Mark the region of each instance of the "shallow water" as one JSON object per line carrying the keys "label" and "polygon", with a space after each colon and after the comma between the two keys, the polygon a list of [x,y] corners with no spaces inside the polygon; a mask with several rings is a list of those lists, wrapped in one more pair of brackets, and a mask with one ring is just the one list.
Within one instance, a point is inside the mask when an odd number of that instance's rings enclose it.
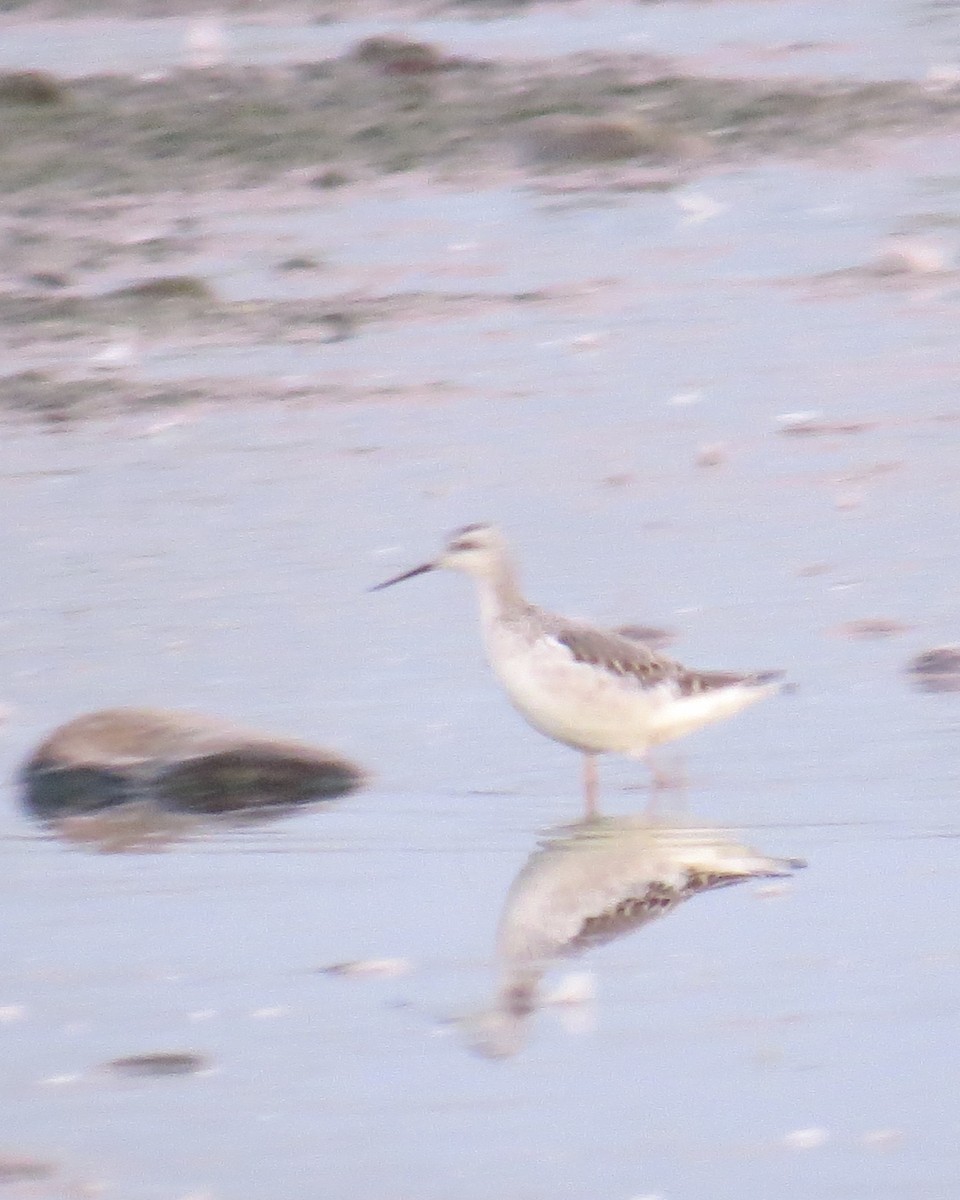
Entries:
{"label": "shallow water", "polygon": [[[204,274],[225,298],[402,297],[407,306],[337,342],[145,330],[130,380],[294,378],[306,395],[286,403],[205,405],[48,427],[9,423],[0,442],[5,578],[0,645],[2,777],[0,892],[8,918],[0,1001],[5,1153],[53,1163],[50,1181],[8,1185],[12,1196],[200,1197],[533,1198],[955,1198],[958,1189],[956,868],[960,695],[917,692],[903,669],[920,649],[957,639],[959,389],[955,252],[960,173],[941,139],[863,149],[858,159],[725,172],[668,193],[553,192],[500,179],[468,191],[407,179],[265,208],[213,196],[198,213],[205,244],[171,266]],[[549,973],[595,972],[595,1001],[536,1013],[518,1054],[498,1064],[472,1054],[454,1020],[488,1005],[496,987],[494,935],[508,889],[547,829],[579,815],[577,758],[523,727],[487,677],[465,581],[438,574],[371,596],[368,586],[433,554],[447,528],[478,518],[500,521],[516,547],[532,599],[607,623],[650,622],[679,632],[671,653],[698,666],[785,667],[798,689],[683,743],[688,818],[736,826],[736,837],[770,855],[806,858],[809,868],[773,891],[757,883],[692,899],[672,915]],[[376,772],[365,793],[269,825],[204,827],[158,853],[110,854],[52,837],[21,812],[12,777],[41,734],[84,709],[145,703],[196,708],[340,749]],[[945,254],[944,271],[882,278],[863,270],[893,233],[933,239]],[[203,1054],[211,1069],[170,1078],[123,1078],[103,1068],[112,1059],[164,1051]],[[614,760],[601,769],[607,810],[636,814],[647,801],[643,766]],[[20,340],[8,369],[68,364],[78,344]],[[343,978],[317,969],[368,957],[409,960],[409,973]],[[787,436],[778,417],[805,409],[861,431]],[[863,616],[900,620],[899,637],[851,640],[840,627]],[[325,268],[294,278],[274,269],[288,253],[316,254]],[[308,393],[335,380],[368,398],[336,405]],[[824,7],[750,5],[758,20]],[[720,465],[696,466],[699,451],[722,442]],[[637,10],[638,20],[667,21],[671,6]],[[696,6],[718,28],[728,5]]]}

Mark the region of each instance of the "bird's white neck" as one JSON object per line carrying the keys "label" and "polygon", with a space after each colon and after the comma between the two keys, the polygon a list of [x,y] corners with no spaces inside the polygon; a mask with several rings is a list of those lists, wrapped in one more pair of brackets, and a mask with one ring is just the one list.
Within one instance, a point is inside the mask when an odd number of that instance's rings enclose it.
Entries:
{"label": "bird's white neck", "polygon": [[476,585],[482,624],[485,629],[489,629],[501,621],[508,620],[522,610],[525,604],[512,564],[507,559],[502,559],[495,563],[492,569],[482,575],[474,575]]}

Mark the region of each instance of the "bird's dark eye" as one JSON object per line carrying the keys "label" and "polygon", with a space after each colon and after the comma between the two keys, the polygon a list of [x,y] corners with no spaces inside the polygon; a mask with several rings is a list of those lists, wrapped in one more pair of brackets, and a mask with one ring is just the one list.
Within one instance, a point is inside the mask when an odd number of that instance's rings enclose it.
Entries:
{"label": "bird's dark eye", "polygon": [[465,551],[478,549],[478,545],[476,542],[469,539],[458,539],[451,544],[451,549],[458,551]]}

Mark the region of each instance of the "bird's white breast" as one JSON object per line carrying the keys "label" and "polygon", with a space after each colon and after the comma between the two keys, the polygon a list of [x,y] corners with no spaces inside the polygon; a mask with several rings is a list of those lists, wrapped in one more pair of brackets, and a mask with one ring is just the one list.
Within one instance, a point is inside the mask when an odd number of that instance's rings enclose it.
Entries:
{"label": "bird's white breast", "polygon": [[492,667],[515,707],[543,734],[579,749],[598,752],[642,753],[652,742],[656,715],[675,695],[675,685],[667,683],[646,690],[634,679],[616,674],[600,666],[577,662],[566,647],[548,635],[531,640],[501,625],[487,628],[487,647]]}
{"label": "bird's white breast", "polygon": [[732,715],[778,689],[776,685],[762,686],[739,684],[683,695],[676,681],[670,679],[648,686],[634,676],[610,670],[601,665],[578,662],[564,645],[548,634],[531,638],[503,623],[489,622],[484,629],[489,661],[513,704],[534,727],[551,738],[584,751],[641,755],[653,746],[671,740]]}

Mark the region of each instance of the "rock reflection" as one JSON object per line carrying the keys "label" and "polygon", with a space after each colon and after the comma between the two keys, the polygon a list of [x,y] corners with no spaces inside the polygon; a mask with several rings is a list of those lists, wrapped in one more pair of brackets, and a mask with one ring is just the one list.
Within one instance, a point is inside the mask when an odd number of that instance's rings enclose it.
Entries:
{"label": "rock reflection", "polygon": [[291,739],[272,737],[216,718],[172,710],[123,708],[86,714],[58,728],[40,744],[20,771],[24,807],[53,832],[67,840],[112,852],[154,849],[208,830],[211,821],[243,823],[273,819],[303,805],[341,795],[360,787],[365,777],[359,767],[337,754]]}
{"label": "rock reflection", "polygon": [[540,981],[551,965],[632,932],[696,894],[753,879],[786,876],[805,865],[801,860],[769,858],[737,842],[726,831],[690,824],[671,826],[643,817],[610,817],[587,821],[555,831],[529,858],[508,892],[499,925],[496,952],[500,981],[493,1005],[461,1023],[472,1049],[488,1057],[507,1057],[523,1046],[528,1020],[537,1007]]}

